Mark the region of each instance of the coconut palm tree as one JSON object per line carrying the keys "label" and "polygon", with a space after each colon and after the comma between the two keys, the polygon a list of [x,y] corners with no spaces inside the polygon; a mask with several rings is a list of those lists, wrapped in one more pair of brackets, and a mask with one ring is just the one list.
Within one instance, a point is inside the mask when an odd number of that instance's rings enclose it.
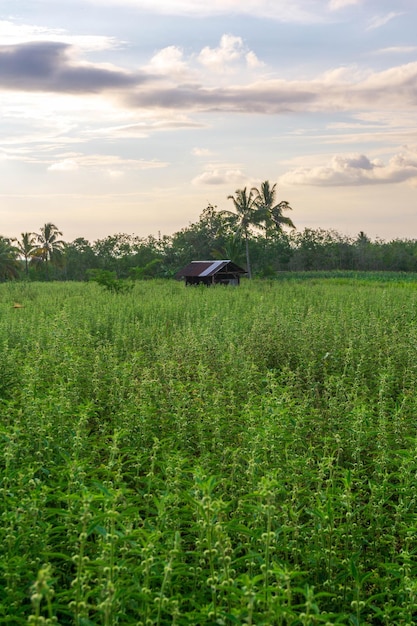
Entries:
{"label": "coconut palm tree", "polygon": [[6,238],[0,236],[0,280],[12,279],[17,277],[19,273],[19,262],[17,256],[18,252],[16,248],[12,245],[10,240]]}
{"label": "coconut palm tree", "polygon": [[16,247],[25,260],[25,271],[27,277],[28,275],[28,266],[29,260],[33,255],[37,249],[36,242],[36,236],[34,233],[26,232],[25,233],[21,233],[21,237],[20,241],[16,239]]}
{"label": "coconut palm tree", "polygon": [[255,195],[254,203],[258,210],[262,216],[262,220],[265,226],[266,231],[270,230],[273,228],[282,233],[283,225],[295,229],[295,225],[289,217],[283,215],[283,211],[293,210],[287,201],[276,202],[276,184],[270,185],[270,181],[264,181],[259,188],[253,188],[252,191]]}
{"label": "coconut palm tree", "polygon": [[222,211],[223,214],[228,214],[236,220],[236,224],[235,237],[239,238],[244,237],[245,242],[246,260],[248,277],[251,278],[251,270],[249,250],[249,230],[251,226],[260,226],[262,222],[262,213],[255,204],[255,198],[252,190],[248,192],[246,186],[245,188],[236,190],[235,195],[229,195],[228,199],[232,199],[236,213],[229,211]]}
{"label": "coconut palm tree", "polygon": [[59,255],[63,252],[65,244],[63,240],[58,239],[63,233],[53,224],[49,222],[42,227],[39,234],[36,234],[37,245],[36,250],[36,254],[45,264],[47,277],[49,277],[49,263],[55,256]]}

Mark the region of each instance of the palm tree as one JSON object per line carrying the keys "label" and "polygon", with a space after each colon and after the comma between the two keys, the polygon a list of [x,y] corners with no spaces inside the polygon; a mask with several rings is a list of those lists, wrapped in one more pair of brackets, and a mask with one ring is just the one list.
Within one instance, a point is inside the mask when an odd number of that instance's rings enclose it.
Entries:
{"label": "palm tree", "polygon": [[255,200],[252,189],[249,193],[246,187],[245,188],[236,190],[235,195],[228,196],[233,202],[236,213],[228,211],[222,211],[223,214],[227,214],[237,219],[236,224],[235,237],[239,238],[243,235],[245,242],[246,260],[248,277],[251,278],[251,270],[249,250],[249,230],[250,226],[260,226],[262,221],[262,213],[255,204]]}
{"label": "palm tree", "polygon": [[18,251],[11,243],[9,239],[0,236],[0,280],[5,279],[10,279],[17,278],[19,271],[19,262],[17,258]]}
{"label": "palm tree", "polygon": [[25,272],[28,277],[28,262],[36,250],[36,235],[33,233],[27,232],[25,233],[21,233],[21,240],[14,240],[16,243],[16,247],[24,258],[25,262]]}
{"label": "palm tree", "polygon": [[49,267],[48,263],[53,259],[53,257],[62,253],[64,249],[65,243],[63,240],[58,239],[63,233],[53,224],[49,222],[42,227],[39,234],[36,234],[37,244],[36,253],[46,265],[46,274],[49,278]]}
{"label": "palm tree", "polygon": [[264,223],[267,231],[274,227],[278,232],[282,232],[284,226],[295,228],[295,226],[290,218],[283,215],[283,211],[293,210],[287,201],[282,201],[276,204],[276,184],[270,185],[269,181],[264,181],[261,185],[259,189],[253,187],[252,191],[255,195],[255,205],[262,215],[262,220]]}

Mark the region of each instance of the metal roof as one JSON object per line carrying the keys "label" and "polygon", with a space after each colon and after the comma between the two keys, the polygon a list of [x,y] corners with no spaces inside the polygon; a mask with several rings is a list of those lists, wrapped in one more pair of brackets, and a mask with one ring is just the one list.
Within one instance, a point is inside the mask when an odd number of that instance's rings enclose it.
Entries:
{"label": "metal roof", "polygon": [[247,272],[229,260],[218,260],[212,261],[193,261],[177,273],[178,277],[186,276],[189,277],[210,277],[217,273],[227,266],[229,266],[227,269],[232,272],[236,272],[241,274]]}
{"label": "metal roof", "polygon": [[199,276],[203,277],[204,276],[210,276],[212,275],[224,267],[229,261],[225,261],[219,260],[211,263],[211,265],[202,271],[199,275]]}

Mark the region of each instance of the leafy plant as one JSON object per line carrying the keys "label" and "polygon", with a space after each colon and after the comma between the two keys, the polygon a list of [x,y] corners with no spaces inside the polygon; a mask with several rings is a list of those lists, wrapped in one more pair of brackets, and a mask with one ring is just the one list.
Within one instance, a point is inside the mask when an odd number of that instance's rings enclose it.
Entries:
{"label": "leafy plant", "polygon": [[115,271],[106,270],[100,269],[94,269],[86,271],[90,280],[95,282],[109,291],[115,293],[125,293],[129,292],[133,288],[133,284],[126,281],[118,279]]}
{"label": "leafy plant", "polygon": [[[244,282],[239,289],[187,290],[175,281],[151,280],[133,285],[116,307],[113,290],[90,283],[4,283],[0,285],[0,369],[4,381],[0,391],[0,622],[19,624],[144,624],[187,626],[198,624],[272,624],[282,626],[304,624],[413,624],[417,618],[415,523],[417,472],[415,427],[417,370],[416,285],[369,276],[325,278],[318,274],[309,279]],[[12,302],[22,302],[22,309],[13,310]]]}

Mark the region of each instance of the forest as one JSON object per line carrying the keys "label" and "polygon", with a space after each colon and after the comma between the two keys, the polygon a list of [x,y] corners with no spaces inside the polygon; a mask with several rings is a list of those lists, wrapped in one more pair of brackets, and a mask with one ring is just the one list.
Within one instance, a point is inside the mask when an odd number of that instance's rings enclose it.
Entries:
{"label": "forest", "polygon": [[171,278],[182,267],[192,260],[230,259],[247,270],[249,277],[272,278],[283,272],[306,271],[378,271],[417,272],[417,239],[373,240],[362,231],[352,238],[333,229],[317,228],[305,228],[299,231],[285,212],[291,209],[289,202],[276,202],[276,186],[265,181],[259,189],[240,189],[228,198],[233,201],[234,211],[219,210],[210,203],[200,214],[199,219],[171,235],[164,235],[141,237],[125,233],[116,233],[91,242],[82,237],[66,243],[59,228],[51,222],[45,224],[38,233],[23,232],[18,240],[0,235],[0,280],[27,279],[38,281],[51,280],[87,280],[95,270],[111,272],[119,279]]}

